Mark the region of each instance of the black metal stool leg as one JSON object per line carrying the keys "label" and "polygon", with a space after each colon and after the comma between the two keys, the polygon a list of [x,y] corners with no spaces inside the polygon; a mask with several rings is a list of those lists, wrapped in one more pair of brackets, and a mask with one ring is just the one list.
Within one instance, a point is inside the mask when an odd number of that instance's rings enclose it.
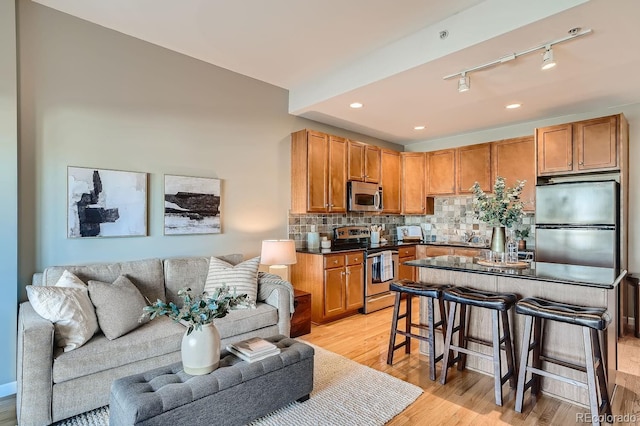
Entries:
{"label": "black metal stool leg", "polygon": [[504,333],[505,347],[506,357],[509,377],[510,387],[511,389],[515,389],[517,384],[516,379],[516,374],[517,368],[515,362],[515,356],[513,344],[511,337],[510,322],[508,316],[508,311],[502,311],[501,314]]}
{"label": "black metal stool leg", "polygon": [[502,406],[503,402],[502,395],[502,384],[501,380],[502,372],[501,367],[500,338],[499,315],[498,310],[494,310],[491,312],[492,322],[493,358],[494,387],[495,401],[498,406]]}
{"label": "black metal stool leg", "polygon": [[519,369],[515,406],[516,412],[521,413],[523,406],[524,396],[526,381],[526,376],[531,343],[531,335],[533,324],[533,317],[529,316],[525,316],[525,322],[524,331],[521,349]]}
{"label": "black metal stool leg", "polygon": [[435,350],[435,332],[434,309],[434,303],[433,298],[427,298],[428,312],[428,341],[429,363],[429,372],[431,380],[435,380],[436,375],[435,370],[436,359]]}
{"label": "black metal stool leg", "polygon": [[408,335],[411,333],[412,317],[412,295],[407,292],[405,301],[406,305],[405,313],[405,332],[407,333],[406,338],[405,353],[410,355],[411,349],[411,339]]}
{"label": "black metal stool leg", "polygon": [[599,407],[595,373],[594,364],[595,366],[593,343],[591,339],[591,331],[586,327],[582,327],[583,331],[583,338],[585,351],[588,392],[589,398],[589,404],[592,417],[592,421],[594,425],[600,425],[599,416]]}
{"label": "black metal stool leg", "polygon": [[393,361],[395,343],[397,331],[397,326],[399,314],[400,306],[401,296],[400,292],[396,292],[395,299],[391,328],[389,344],[387,360],[387,364],[392,365]]}
{"label": "black metal stool leg", "polygon": [[[535,317],[533,330],[534,340],[532,366],[537,369],[541,369],[542,365],[541,357],[542,353],[543,331],[544,323],[541,317]],[[536,374],[532,376],[531,393],[534,399],[534,404],[537,399],[541,385],[541,376]]]}
{"label": "black metal stool leg", "polygon": [[596,376],[598,380],[602,405],[604,405],[606,415],[610,416],[612,415],[611,404],[608,391],[606,370],[604,367],[604,360],[602,355],[602,351],[597,330],[591,329],[592,340],[597,360]]}
{"label": "black metal stool leg", "polygon": [[449,307],[449,314],[448,319],[446,336],[444,344],[443,363],[440,384],[446,384],[447,377],[447,373],[450,365],[452,356],[452,352],[450,348],[453,336],[453,332],[455,327],[455,318],[457,303],[451,303]]}
{"label": "black metal stool leg", "polygon": [[[459,323],[458,339],[459,339],[458,345],[466,350],[468,346],[466,324],[467,310],[467,306],[464,304],[460,304]],[[466,353],[460,352],[458,355],[458,362],[457,369],[462,372],[466,366]],[[469,307],[469,315],[471,311]]]}

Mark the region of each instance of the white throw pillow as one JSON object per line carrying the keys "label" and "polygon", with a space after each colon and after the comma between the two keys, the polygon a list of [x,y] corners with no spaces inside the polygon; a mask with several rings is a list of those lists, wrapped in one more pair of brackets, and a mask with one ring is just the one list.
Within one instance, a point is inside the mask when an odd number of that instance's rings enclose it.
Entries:
{"label": "white throw pillow", "polygon": [[77,276],[65,270],[63,274],[54,286],[26,286],[28,298],[35,311],[44,318],[54,323],[54,334],[56,345],[63,348],[65,352],[78,348],[88,341],[98,330],[98,324],[96,315],[88,293],[88,288]]}
{"label": "white throw pillow", "polygon": [[256,302],[258,282],[257,281],[260,257],[253,258],[238,264],[234,266],[226,262],[215,257],[211,257],[209,268],[204,288],[204,291],[210,294],[219,288],[225,285],[230,288],[232,295],[235,289],[235,295],[247,294],[250,301]]}

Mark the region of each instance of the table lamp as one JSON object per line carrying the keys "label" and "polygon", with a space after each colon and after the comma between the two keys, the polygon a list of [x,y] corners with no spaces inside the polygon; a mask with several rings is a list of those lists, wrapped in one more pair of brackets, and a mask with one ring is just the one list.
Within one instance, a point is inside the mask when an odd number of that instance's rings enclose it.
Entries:
{"label": "table lamp", "polygon": [[262,240],[261,263],[265,265],[269,265],[269,273],[275,274],[288,281],[288,265],[296,263],[296,252],[294,240],[288,239],[284,239],[280,240]]}

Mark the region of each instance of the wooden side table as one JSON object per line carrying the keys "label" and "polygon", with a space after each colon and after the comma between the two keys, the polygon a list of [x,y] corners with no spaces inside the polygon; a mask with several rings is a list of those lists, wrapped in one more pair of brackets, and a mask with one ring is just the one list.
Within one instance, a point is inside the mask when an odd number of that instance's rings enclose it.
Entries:
{"label": "wooden side table", "polygon": [[300,336],[310,333],[311,329],[311,294],[294,288],[294,303],[295,311],[291,320],[291,326],[290,337],[294,338]]}

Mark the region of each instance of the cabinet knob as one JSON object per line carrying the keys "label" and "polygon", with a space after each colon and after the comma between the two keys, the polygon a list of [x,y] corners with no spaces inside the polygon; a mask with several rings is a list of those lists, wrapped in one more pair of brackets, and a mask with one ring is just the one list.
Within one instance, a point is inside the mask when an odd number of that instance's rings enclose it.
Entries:
{"label": "cabinet knob", "polygon": [[582,162],[579,162],[580,167],[581,166],[585,164],[581,161]]}
{"label": "cabinet knob", "polygon": [[330,207],[334,207],[334,204],[330,204]]}
{"label": "cabinet knob", "polygon": [[339,262],[336,260],[334,260],[334,264],[337,264]]}
{"label": "cabinet knob", "polygon": [[571,167],[572,165],[571,161],[570,163],[569,161],[568,166]]}

